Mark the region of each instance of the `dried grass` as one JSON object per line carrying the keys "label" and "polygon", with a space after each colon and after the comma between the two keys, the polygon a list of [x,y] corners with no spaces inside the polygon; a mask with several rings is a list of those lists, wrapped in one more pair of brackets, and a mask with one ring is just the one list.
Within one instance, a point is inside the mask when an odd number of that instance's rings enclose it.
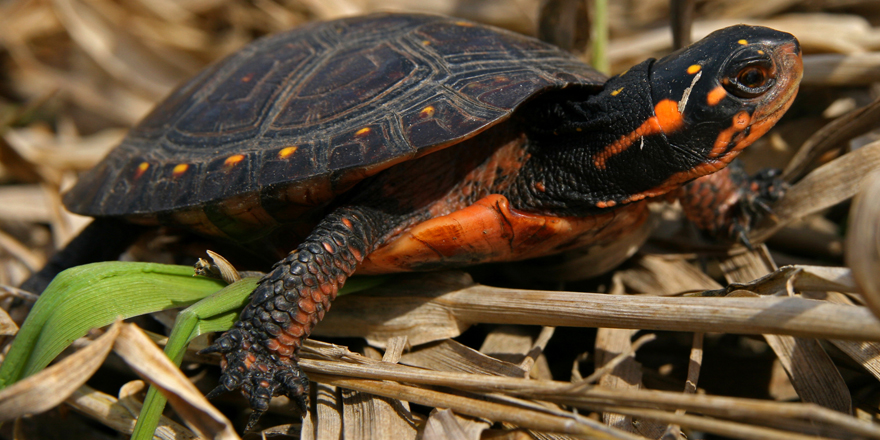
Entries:
{"label": "dried grass", "polygon": [[[591,255],[573,255],[560,264],[535,270],[497,269],[507,277],[478,275],[506,288],[474,284],[468,275],[457,272],[404,276],[379,289],[339,299],[315,335],[362,338],[350,343],[355,350],[315,341],[306,344],[302,365],[314,381],[311,412],[301,422],[283,397],[274,400],[262,434],[309,439],[344,438],[662,438],[719,436],[729,438],[879,438],[880,324],[877,179],[867,180],[880,166],[880,98],[880,8],[876,1],[725,0],[697,2],[694,39],[724,25],[745,21],[795,32],[805,51],[805,84],[794,108],[775,130],[743,154],[748,166],[787,165],[786,176],[797,183],[775,210],[777,218],[754,232],[755,240],[771,239],[756,251],[720,248],[693,238],[674,207],[657,210],[658,224],[646,247],[626,264],[594,282],[579,281],[587,272],[608,269]],[[96,0],[9,0],[0,6],[0,284],[16,285],[87,222],[62,210],[59,195],[81,171],[90,167],[169,90],[202,67],[259,36],[315,20],[388,9],[452,14],[533,33],[537,0],[455,1],[283,0]],[[94,437],[105,435],[83,419],[96,420],[115,431],[130,434],[144,383],[130,382],[136,375],[167,390],[179,422],[164,418],[156,435],[162,438],[237,437],[226,417],[207,404],[190,382],[206,390],[216,383],[215,359],[187,355],[189,380],[162,360],[154,345],[132,326],[118,324],[42,374],[1,392],[0,418],[8,420],[63,404],[85,418],[57,409],[0,427],[1,438]],[[615,71],[670,48],[666,0],[638,0],[611,4],[611,64]],[[25,316],[29,295],[11,290],[0,294],[0,344],[7,344]],[[167,237],[140,244],[130,255],[140,259],[171,260]],[[216,402],[237,425],[247,416],[242,399],[231,396]],[[858,193],[858,200],[847,224],[846,201]],[[791,396],[794,389],[799,402],[775,400],[771,396]],[[130,367],[106,355],[113,348]],[[600,328],[597,332],[575,331],[564,327]],[[800,263],[777,270],[776,262]],[[628,253],[632,243],[623,243],[618,253]],[[661,332],[645,340],[644,330]],[[724,298],[701,297],[703,290]],[[142,324],[161,329],[153,320]]]}

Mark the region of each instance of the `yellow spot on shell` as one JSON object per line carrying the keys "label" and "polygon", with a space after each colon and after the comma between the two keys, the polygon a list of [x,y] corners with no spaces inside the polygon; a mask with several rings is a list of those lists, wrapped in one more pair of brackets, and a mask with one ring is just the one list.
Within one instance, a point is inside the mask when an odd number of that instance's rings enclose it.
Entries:
{"label": "yellow spot on shell", "polygon": [[689,74],[694,74],[698,73],[701,69],[701,67],[699,64],[695,64],[688,67],[687,72]]}
{"label": "yellow spot on shell", "polygon": [[355,135],[358,136],[362,136],[367,134],[372,130],[368,127],[364,127],[356,132]]}
{"label": "yellow spot on shell", "polygon": [[757,53],[761,55],[763,55],[766,53],[762,50],[758,50]]}
{"label": "yellow spot on shell", "polygon": [[459,21],[454,24],[465,27],[473,27],[473,23],[468,22],[464,21]]}
{"label": "yellow spot on shell", "polygon": [[177,165],[173,168],[172,173],[173,177],[178,177],[184,174],[188,169],[189,168],[189,164],[183,163]]}
{"label": "yellow spot on shell", "polygon": [[229,157],[224,161],[224,165],[227,167],[232,167],[236,165],[243,160],[244,160],[245,156],[241,154],[237,154]]}
{"label": "yellow spot on shell", "polygon": [[611,96],[617,96],[624,88],[622,87],[618,89],[611,92]]}
{"label": "yellow spot on shell", "polygon": [[435,112],[435,108],[432,106],[426,106],[420,113],[420,117],[431,117],[433,116]]}
{"label": "yellow spot on shell", "polygon": [[740,39],[739,41],[738,39],[738,44],[743,45],[748,45],[748,41],[744,39]]}
{"label": "yellow spot on shell", "polygon": [[137,170],[134,177],[135,179],[139,178],[149,169],[150,165],[148,162],[143,162],[138,165]]}
{"label": "yellow spot on shell", "polygon": [[297,146],[290,146],[292,147],[287,147],[280,150],[278,154],[279,159],[284,159],[288,158],[294,154],[298,148]]}
{"label": "yellow spot on shell", "polygon": [[576,127],[576,131],[579,132],[583,131],[582,130],[582,128],[580,127]]}
{"label": "yellow spot on shell", "polygon": [[423,40],[422,43],[422,45],[427,46],[431,44],[432,43],[428,40]]}

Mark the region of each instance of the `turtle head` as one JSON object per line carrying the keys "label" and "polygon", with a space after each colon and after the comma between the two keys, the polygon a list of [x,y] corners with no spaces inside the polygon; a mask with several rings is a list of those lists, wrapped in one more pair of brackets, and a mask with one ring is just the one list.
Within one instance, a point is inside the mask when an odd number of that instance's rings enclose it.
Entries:
{"label": "turtle head", "polygon": [[608,80],[601,90],[584,98],[566,89],[535,101],[540,110],[527,113],[532,129],[532,162],[537,163],[535,177],[545,179],[544,191],[533,196],[546,208],[573,207],[572,212],[611,208],[664,194],[690,181],[722,169],[745,148],[770,129],[792,104],[802,75],[801,51],[796,38],[790,34],[763,27],[739,25],[717,31],[690,46],[658,60],[647,60]]}
{"label": "turtle head", "polygon": [[769,130],[790,106],[796,94],[802,74],[801,51],[797,40],[793,35],[764,27],[738,25],[719,30],[688,47],[656,61],[650,69],[651,94],[657,120],[672,147],[693,156],[691,163],[683,163],[682,171],[687,180],[716,171],[731,161],[743,149]]}

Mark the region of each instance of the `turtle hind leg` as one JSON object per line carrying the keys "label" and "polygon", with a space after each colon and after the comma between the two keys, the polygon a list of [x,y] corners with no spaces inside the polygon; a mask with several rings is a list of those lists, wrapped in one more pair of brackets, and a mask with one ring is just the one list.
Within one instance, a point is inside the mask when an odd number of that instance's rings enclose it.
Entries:
{"label": "turtle hind leg", "polygon": [[223,354],[222,373],[219,386],[209,396],[240,388],[254,411],[246,429],[252,428],[261,414],[267,409],[272,396],[285,394],[305,410],[305,396],[308,392],[308,379],[298,365],[297,353],[303,342],[328,310],[339,289],[395,221],[386,214],[361,207],[343,207],[328,215],[297,248],[274,266],[271,272],[264,276],[252,294],[250,303],[244,308],[234,328],[217,338],[203,353],[217,352]]}
{"label": "turtle hind leg", "polygon": [[39,271],[33,274],[21,285],[21,289],[37,294],[42,293],[51,281],[62,271],[72,267],[95,262],[116,260],[140,235],[151,227],[130,223],[118,218],[96,218],[66,246],[50,258],[46,265]]}

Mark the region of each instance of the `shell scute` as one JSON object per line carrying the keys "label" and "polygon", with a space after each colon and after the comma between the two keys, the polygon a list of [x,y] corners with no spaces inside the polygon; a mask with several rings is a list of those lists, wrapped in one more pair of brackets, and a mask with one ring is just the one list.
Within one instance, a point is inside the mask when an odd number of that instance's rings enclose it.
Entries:
{"label": "shell scute", "polygon": [[366,50],[358,48],[339,54],[317,69],[306,79],[295,95],[291,96],[273,122],[272,126],[284,130],[318,124],[326,125],[351,116],[351,112],[357,108],[368,104],[379,96],[396,88],[399,94],[403,89],[414,85],[424,78],[415,75],[416,65],[403,53],[387,44],[383,44],[377,47]]}
{"label": "shell scute", "polygon": [[[417,149],[428,147],[436,144],[438,139],[453,139],[456,132],[475,132],[489,125],[492,121],[491,116],[485,114],[481,115],[479,109],[468,110],[457,104],[470,104],[465,102],[454,102],[447,96],[437,95],[418,105],[404,111],[400,119],[407,141]],[[432,109],[431,116],[427,115],[424,111],[429,105]],[[470,107],[474,107],[471,103]]]}

